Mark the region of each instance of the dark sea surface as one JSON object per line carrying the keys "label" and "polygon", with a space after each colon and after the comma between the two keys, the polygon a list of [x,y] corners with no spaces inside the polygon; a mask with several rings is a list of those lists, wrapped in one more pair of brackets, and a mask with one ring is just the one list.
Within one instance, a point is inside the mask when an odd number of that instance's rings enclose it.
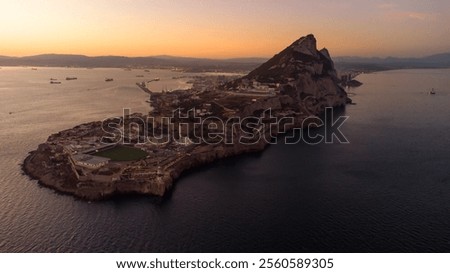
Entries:
{"label": "dark sea surface", "polygon": [[[129,196],[103,202],[83,202],[42,187],[22,174],[19,166],[29,151],[34,149],[52,133],[92,120],[98,120],[121,113],[123,106],[146,112],[146,95],[134,86],[135,79],[119,70],[93,70],[76,82],[50,87],[47,79],[58,73],[65,76],[82,76],[84,71],[55,69],[40,70],[2,68],[0,75],[0,252],[450,252],[450,70],[402,70],[359,75],[358,79],[365,85],[349,91],[356,105],[349,105],[342,114],[350,117],[341,129],[351,144],[324,144],[314,145],[277,143],[261,153],[245,155],[227,159],[190,171],[178,180],[172,192],[164,199],[139,196]],[[114,85],[105,87],[104,77],[115,77]],[[163,80],[166,72],[152,71]],[[433,86],[437,95],[426,94]]]}

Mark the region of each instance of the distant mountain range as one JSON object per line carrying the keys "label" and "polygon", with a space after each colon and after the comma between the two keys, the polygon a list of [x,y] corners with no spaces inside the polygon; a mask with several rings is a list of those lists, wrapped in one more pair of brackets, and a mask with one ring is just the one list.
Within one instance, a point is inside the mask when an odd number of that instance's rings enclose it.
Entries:
{"label": "distant mountain range", "polygon": [[[217,59],[178,57],[164,55],[147,57],[100,56],[96,57],[90,57],[82,55],[52,54],[41,55],[22,57],[16,57],[0,56],[0,66],[40,66],[63,67],[69,66],[74,67],[117,67],[122,68],[126,67],[159,68],[171,68],[175,67],[189,71],[195,72],[206,71],[249,71],[254,69],[269,59],[267,58],[245,58]],[[342,71],[343,70],[371,71],[412,68],[450,68],[450,53],[443,53],[420,58],[397,58],[393,57],[383,58],[379,58],[349,57],[349,56],[333,58],[337,69]]]}
{"label": "distant mountain range", "polygon": [[388,70],[396,69],[419,68],[450,68],[450,53],[442,53],[420,58],[398,58],[394,57],[380,58],[375,57],[371,58],[353,57],[338,57],[334,58],[335,63],[338,70],[354,70],[365,71]]}
{"label": "distant mountain range", "polygon": [[27,66],[72,67],[116,67],[123,68],[127,67],[158,68],[171,68],[175,67],[190,71],[248,71],[256,67],[267,59],[261,58],[247,58],[217,59],[195,58],[167,56],[166,55],[147,57],[104,56],[92,57],[81,55],[51,54],[22,57],[14,57],[0,56],[0,66]]}

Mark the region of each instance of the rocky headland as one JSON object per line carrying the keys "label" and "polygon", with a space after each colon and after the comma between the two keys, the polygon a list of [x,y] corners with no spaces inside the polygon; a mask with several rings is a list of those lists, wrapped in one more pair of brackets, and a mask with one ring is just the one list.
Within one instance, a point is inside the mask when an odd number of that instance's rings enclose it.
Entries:
{"label": "rocky headland", "polygon": [[[276,135],[290,129],[308,126],[328,107],[341,107],[350,102],[344,89],[340,87],[333,61],[327,49],[317,50],[314,35],[308,35],[300,39],[244,77],[214,85],[188,90],[152,94],[151,101],[153,111],[148,114],[128,114],[101,122],[97,121],[81,125],[52,135],[25,159],[23,166],[24,172],[44,185],[62,193],[67,193],[86,200],[99,200],[117,195],[134,193],[161,196],[171,189],[175,180],[185,171],[227,157],[263,150]],[[145,156],[130,160],[127,153],[138,154],[145,152]],[[239,130],[233,130],[237,124],[234,120],[240,120]],[[273,118],[284,122],[274,124]],[[166,121],[166,117],[171,117],[169,125]]]}

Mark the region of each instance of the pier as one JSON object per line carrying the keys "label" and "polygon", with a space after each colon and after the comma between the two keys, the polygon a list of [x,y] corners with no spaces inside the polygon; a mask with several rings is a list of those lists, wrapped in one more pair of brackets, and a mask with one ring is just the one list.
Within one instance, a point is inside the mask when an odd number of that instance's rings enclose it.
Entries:
{"label": "pier", "polygon": [[145,81],[141,82],[136,83],[136,84],[140,89],[149,94],[152,95],[153,93],[147,86]]}

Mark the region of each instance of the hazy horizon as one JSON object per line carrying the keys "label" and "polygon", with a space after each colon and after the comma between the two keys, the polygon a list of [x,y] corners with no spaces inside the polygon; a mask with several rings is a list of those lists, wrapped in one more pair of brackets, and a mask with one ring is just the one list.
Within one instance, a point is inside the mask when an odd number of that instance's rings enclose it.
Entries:
{"label": "hazy horizon", "polygon": [[[188,56],[173,55],[167,54],[149,55],[141,56],[119,55],[109,54],[91,55],[75,53],[52,53],[54,52],[46,53],[38,53],[31,55],[12,56],[12,55],[0,55],[0,57],[25,58],[29,57],[50,55],[73,56],[83,56],[91,58],[100,57],[114,57],[137,58],[165,58],[163,57],[173,58],[201,59],[219,60],[242,59],[269,59],[280,52],[282,49],[279,50],[279,51],[271,55],[263,56],[251,56],[253,55],[245,56],[214,57]],[[450,54],[450,50],[443,52],[431,52],[425,55],[409,56],[395,56],[391,55],[385,56],[379,56],[371,55],[367,56],[355,55],[335,55],[331,54],[333,58],[379,58],[383,59],[392,57],[393,58],[420,58],[443,54]]]}
{"label": "hazy horizon", "polygon": [[72,53],[89,56],[126,56],[130,57],[163,55],[219,59],[250,57],[268,58],[302,36],[312,33],[316,36],[319,48],[327,47],[333,56],[388,57],[419,57],[450,51],[450,36],[448,32],[450,5],[449,1],[437,0],[424,2],[416,0],[411,1],[401,0],[395,1],[373,0],[359,1],[353,0],[344,2],[319,0],[314,2],[287,0],[275,3],[267,0],[225,1],[180,0],[176,1],[113,0],[83,1],[70,0],[63,2],[54,0],[44,1],[25,0],[3,3],[0,12],[0,21],[5,27],[0,30],[1,38],[0,55],[17,57],[52,53],[57,54]]}

